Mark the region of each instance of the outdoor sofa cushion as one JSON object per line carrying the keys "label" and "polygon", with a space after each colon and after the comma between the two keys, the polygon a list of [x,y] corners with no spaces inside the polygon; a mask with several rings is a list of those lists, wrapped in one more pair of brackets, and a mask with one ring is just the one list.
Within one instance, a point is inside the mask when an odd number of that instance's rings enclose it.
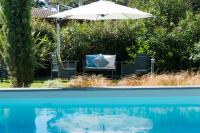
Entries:
{"label": "outdoor sofa cushion", "polygon": [[101,54],[97,55],[97,57],[93,60],[93,64],[94,63],[96,67],[106,67],[106,66],[109,62],[106,60],[102,54]]}
{"label": "outdoor sofa cushion", "polygon": [[116,59],[116,55],[104,55],[104,57],[109,63],[104,67],[111,68],[115,69]]}
{"label": "outdoor sofa cushion", "polygon": [[98,56],[96,55],[86,55],[86,66],[89,67],[96,67],[96,66],[93,62],[93,60]]}
{"label": "outdoor sofa cushion", "polygon": [[115,69],[116,55],[105,55],[100,54],[96,55],[86,55],[86,68],[98,68],[107,69],[105,68],[110,69]]}

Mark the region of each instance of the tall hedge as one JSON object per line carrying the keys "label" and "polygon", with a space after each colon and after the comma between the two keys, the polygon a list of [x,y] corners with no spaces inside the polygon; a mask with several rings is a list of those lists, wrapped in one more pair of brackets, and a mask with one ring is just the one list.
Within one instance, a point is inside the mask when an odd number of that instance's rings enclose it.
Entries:
{"label": "tall hedge", "polygon": [[7,37],[8,43],[5,47],[5,60],[9,68],[9,72],[11,79],[13,87],[25,87],[29,86],[32,81],[34,73],[34,60],[32,48],[32,41],[31,32],[30,21],[31,15],[30,17],[31,5],[32,0],[2,0],[3,10],[4,14],[5,14],[7,30]]}

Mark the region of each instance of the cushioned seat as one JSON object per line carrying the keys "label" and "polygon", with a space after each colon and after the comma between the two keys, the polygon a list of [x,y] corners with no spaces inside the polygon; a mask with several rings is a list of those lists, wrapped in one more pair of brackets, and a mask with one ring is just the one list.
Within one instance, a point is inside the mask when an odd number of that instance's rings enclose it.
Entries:
{"label": "cushioned seat", "polygon": [[138,54],[135,58],[135,65],[134,63],[135,67],[135,73],[138,74],[145,74],[149,72],[150,72],[150,57],[148,55],[144,54]]}
{"label": "cushioned seat", "polygon": [[85,66],[85,68],[90,69],[103,69],[101,70],[108,69],[108,70],[117,69],[114,67],[89,67]]}
{"label": "cushioned seat", "polygon": [[84,69],[85,73],[87,71],[111,71],[112,75],[113,78],[114,74],[116,74],[116,55],[107,55],[97,54],[95,55],[86,55],[86,63]]}

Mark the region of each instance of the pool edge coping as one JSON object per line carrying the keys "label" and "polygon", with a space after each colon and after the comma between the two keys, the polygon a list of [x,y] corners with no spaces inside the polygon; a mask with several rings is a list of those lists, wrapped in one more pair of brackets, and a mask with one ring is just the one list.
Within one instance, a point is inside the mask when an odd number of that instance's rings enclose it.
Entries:
{"label": "pool edge coping", "polygon": [[170,89],[168,90],[175,89],[200,89],[200,86],[100,86],[96,87],[73,87],[61,88],[57,87],[53,88],[44,88],[46,87],[42,88],[0,88],[0,92],[9,92],[16,91],[14,92],[18,91],[16,92],[24,91],[22,92],[27,91],[82,91],[80,90],[84,91],[86,90],[90,91],[111,90],[163,90]]}

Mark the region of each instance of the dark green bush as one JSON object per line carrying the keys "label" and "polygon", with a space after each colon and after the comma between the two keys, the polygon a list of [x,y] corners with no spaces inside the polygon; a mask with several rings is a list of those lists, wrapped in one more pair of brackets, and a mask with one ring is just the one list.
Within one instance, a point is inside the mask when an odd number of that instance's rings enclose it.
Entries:
{"label": "dark green bush", "polygon": [[62,58],[80,60],[87,54],[95,54],[99,53],[108,54],[117,54],[117,58],[120,60],[128,59],[128,55],[126,53],[126,47],[131,46],[135,39],[132,33],[132,28],[128,26],[128,22],[124,21],[108,21],[102,22],[98,21],[94,22],[85,22],[81,23],[73,21],[69,23],[68,24],[68,25],[62,29],[62,52],[64,57]]}
{"label": "dark green bush", "polygon": [[[146,53],[150,52],[149,53],[156,58],[157,62],[158,69],[162,71],[165,70],[173,70],[188,69],[192,67],[199,67],[194,65],[194,60],[191,60],[191,56],[193,52],[195,46],[194,44],[200,41],[199,37],[200,33],[199,27],[200,27],[199,17],[192,11],[192,2],[189,0],[132,0],[129,4],[130,6],[137,7],[142,10],[150,12],[157,17],[151,19],[145,20],[143,22],[145,26],[141,27],[147,32],[137,39],[136,44],[129,48],[129,55],[133,55],[142,51],[146,51]],[[142,46],[139,49],[135,49],[135,46],[139,46],[138,45]]]}

